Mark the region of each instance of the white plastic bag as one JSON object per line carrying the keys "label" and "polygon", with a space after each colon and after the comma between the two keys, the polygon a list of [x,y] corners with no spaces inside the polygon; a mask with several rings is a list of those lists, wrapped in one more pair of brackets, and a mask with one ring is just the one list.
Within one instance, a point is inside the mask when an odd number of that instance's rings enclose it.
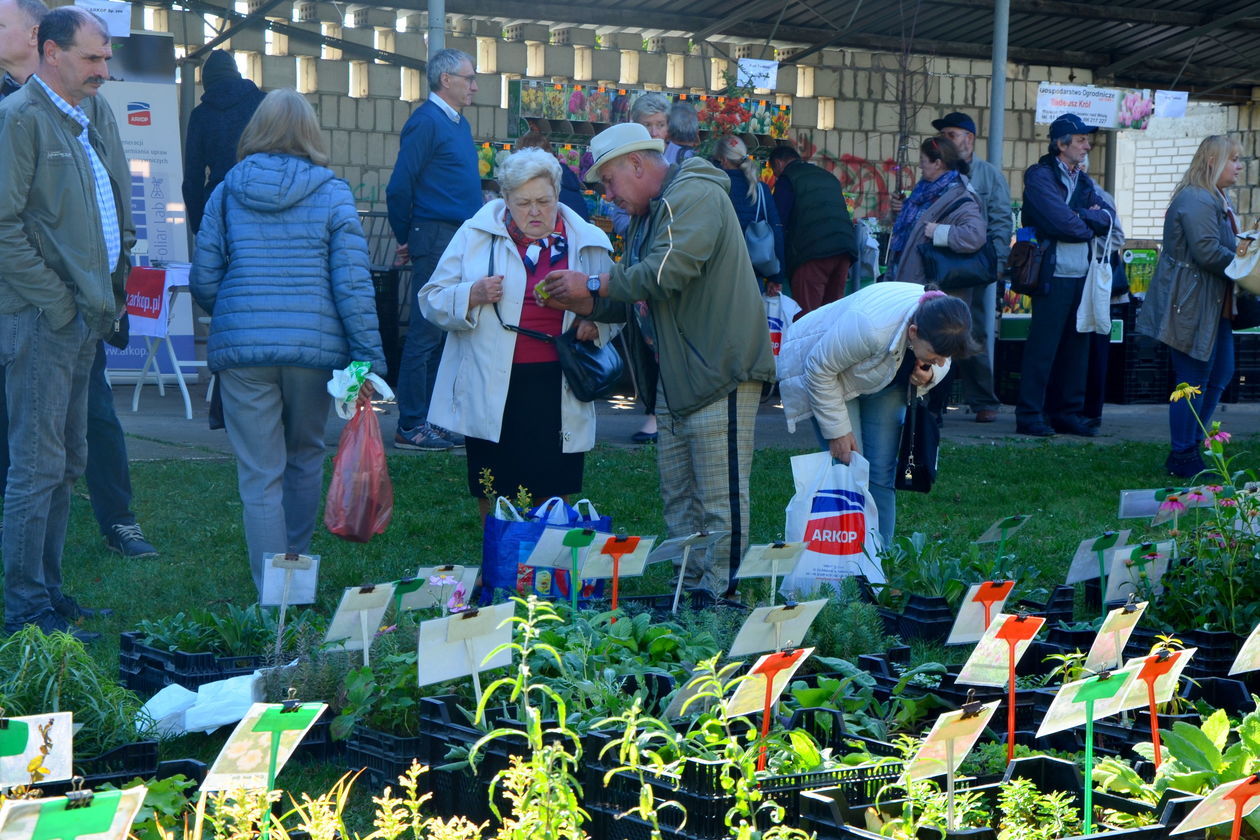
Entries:
{"label": "white plastic bag", "polygon": [[1091,260],[1087,273],[1080,303],[1076,315],[1076,331],[1080,333],[1110,334],[1111,328],[1110,310],[1112,279],[1111,257],[1113,252],[1111,232],[1115,229],[1115,218],[1111,215],[1111,226],[1107,237],[1094,237],[1091,246]]}
{"label": "white plastic bag", "polygon": [[176,736],[186,734],[185,721],[185,712],[196,703],[198,696],[196,692],[177,684],[169,684],[159,691],[144,704],[142,713],[155,723],[157,734],[164,736]]}
{"label": "white plastic bag", "polygon": [[326,389],[334,399],[334,403],[337,413],[342,419],[349,420],[355,415],[355,406],[362,384],[366,381],[373,383],[373,390],[380,399],[391,400],[395,398],[394,392],[383,379],[373,373],[369,373],[370,363],[354,361],[344,370],[334,371]]}
{"label": "white plastic bag", "polygon": [[1239,243],[1235,257],[1225,269],[1226,276],[1236,281],[1239,288],[1246,292],[1260,295],[1260,246],[1256,241],[1260,236],[1260,231],[1250,230],[1238,235]]}
{"label": "white plastic bag", "polygon": [[772,348],[772,352],[776,357],[779,353],[782,341],[786,338],[792,323],[801,310],[800,306],[792,298],[781,293],[775,296],[763,295],[763,301],[767,314],[767,320]]}
{"label": "white plastic bag", "polygon": [[835,461],[827,451],[792,457],[791,462],[796,492],[786,508],[785,539],[790,542],[805,541],[806,549],[792,574],[785,578],[781,591],[801,598],[812,592],[822,583],[836,584],[842,578],[862,573],[875,583],[883,583],[885,579],[878,558],[881,547],[876,506],[869,492],[869,463],[861,454],[853,452],[849,466]]}

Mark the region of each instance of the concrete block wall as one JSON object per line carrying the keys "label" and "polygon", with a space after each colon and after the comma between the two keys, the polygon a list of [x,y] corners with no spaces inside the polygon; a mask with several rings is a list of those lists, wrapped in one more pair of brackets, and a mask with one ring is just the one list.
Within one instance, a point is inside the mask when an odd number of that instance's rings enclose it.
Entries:
{"label": "concrete block wall", "polygon": [[[780,71],[776,95],[793,105],[792,142],[809,158],[836,173],[858,200],[858,215],[878,214],[899,182],[891,162],[896,156],[898,56],[850,49],[827,49],[809,57],[802,72],[793,67]],[[258,64],[261,87],[291,86],[304,77],[296,71],[297,56],[315,57],[315,86],[305,92],[317,106],[333,147],[333,168],[350,182],[363,209],[384,209],[384,190],[397,153],[398,135],[411,112],[427,95],[427,82],[407,85],[400,67],[369,64],[365,98],[350,98],[350,56],[321,60],[317,48],[290,38],[285,55],[268,55]],[[478,40],[494,71],[479,78],[480,92],[465,113],[478,140],[506,139],[508,125],[502,103],[503,75],[524,76],[531,43],[541,49],[540,77],[567,81],[584,62],[575,60],[575,49],[590,51],[591,82],[665,88],[669,54],[685,54],[685,45],[623,33],[596,40],[590,28],[521,24],[502,31],[495,25],[448,33],[447,44],[478,56]],[[991,62],[986,60],[915,57],[912,88],[917,106],[908,157],[915,171],[901,181],[907,187],[917,176],[917,142],[934,133],[930,120],[956,109],[970,113],[979,128],[976,155],[987,154]],[[1045,80],[1090,84],[1092,72],[1082,68],[1007,64],[1006,127],[1003,143],[1004,169],[1016,201],[1022,197],[1022,172],[1046,151],[1046,126],[1034,124],[1037,84]],[[1181,140],[1175,154],[1151,155],[1145,147],[1126,147],[1128,135],[1102,132],[1091,158],[1091,174],[1103,181],[1107,143],[1118,143],[1117,184],[1129,194],[1121,213],[1133,236],[1150,236],[1155,217],[1162,216],[1159,193],[1168,170],[1184,169]],[[1225,121],[1218,130],[1238,132],[1249,161],[1245,182],[1260,185],[1260,111],[1254,106],[1218,108]],[[329,21],[330,3],[296,2],[295,13],[341,26],[344,39],[371,46],[374,29],[387,23],[378,8]],[[707,57],[686,55],[679,93],[708,87],[713,68]],[[167,22],[179,45],[202,43],[198,15],[171,11]],[[413,30],[394,34],[396,52],[425,59],[424,33]],[[834,125],[821,125],[817,96],[834,100]],[[638,57],[638,78],[624,81],[622,50]],[[1242,212],[1260,211],[1260,192],[1253,199],[1250,189],[1241,191],[1238,200]],[[247,45],[250,53],[263,52],[260,35],[232,38],[232,49]],[[1198,121],[1186,129],[1197,140],[1209,132]],[[799,85],[813,88],[809,97],[796,96]]]}

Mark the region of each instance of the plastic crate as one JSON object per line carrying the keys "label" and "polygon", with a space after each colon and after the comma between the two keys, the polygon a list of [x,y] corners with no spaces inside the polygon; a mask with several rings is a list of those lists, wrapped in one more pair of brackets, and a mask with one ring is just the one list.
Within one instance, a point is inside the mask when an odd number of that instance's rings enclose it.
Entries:
{"label": "plastic crate", "polygon": [[[344,760],[350,769],[364,768],[368,784],[377,790],[387,785],[397,786],[397,779],[406,772],[415,759],[422,764],[432,764],[427,748],[430,742],[426,735],[402,736],[376,730],[363,726],[356,726],[344,745]],[[422,782],[429,773],[421,776]]]}
{"label": "plastic crate", "polygon": [[994,345],[993,369],[995,393],[1001,403],[1008,405],[1017,405],[1019,396],[1025,341],[1003,340],[995,340]]}
{"label": "plastic crate", "polygon": [[[158,772],[158,742],[150,740],[126,744],[94,757],[73,759],[73,773],[84,778],[83,787],[91,789],[104,784],[113,784],[119,786],[135,778],[154,778]],[[70,780],[41,783],[38,787],[48,796],[63,795],[71,786]]]}
{"label": "plastic crate", "polygon": [[144,643],[145,636],[136,630],[120,633],[119,646],[119,677],[124,686],[140,694],[151,695],[167,685],[175,684],[194,689],[211,682],[252,673],[265,664],[266,657],[262,655],[222,657],[206,652],[169,651]]}
{"label": "plastic crate", "polygon": [[1126,333],[1124,343],[1113,347],[1108,372],[1107,401],[1122,404],[1165,404],[1174,386],[1169,346],[1147,336]]}

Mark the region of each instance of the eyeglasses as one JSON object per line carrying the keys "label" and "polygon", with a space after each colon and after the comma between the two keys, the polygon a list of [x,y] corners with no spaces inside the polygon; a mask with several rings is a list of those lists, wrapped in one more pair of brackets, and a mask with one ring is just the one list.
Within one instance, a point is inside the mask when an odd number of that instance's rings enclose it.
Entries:
{"label": "eyeglasses", "polygon": [[474,81],[477,77],[477,73],[467,74],[462,74],[448,73],[444,74],[456,78],[464,79],[465,81],[470,83]]}

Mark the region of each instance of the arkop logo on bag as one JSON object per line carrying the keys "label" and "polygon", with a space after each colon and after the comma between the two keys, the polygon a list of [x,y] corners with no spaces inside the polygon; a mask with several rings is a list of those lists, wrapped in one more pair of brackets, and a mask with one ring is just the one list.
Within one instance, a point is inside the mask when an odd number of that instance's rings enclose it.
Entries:
{"label": "arkop logo on bag", "polygon": [[780,351],[784,322],[782,317],[771,315],[767,317],[773,356],[778,356]]}
{"label": "arkop logo on bag", "polygon": [[834,490],[820,489],[814,496],[809,520],[806,527],[806,540],[808,550],[824,554],[837,555],[862,554],[864,545],[866,527],[865,520],[865,500],[862,493],[854,490]]}

